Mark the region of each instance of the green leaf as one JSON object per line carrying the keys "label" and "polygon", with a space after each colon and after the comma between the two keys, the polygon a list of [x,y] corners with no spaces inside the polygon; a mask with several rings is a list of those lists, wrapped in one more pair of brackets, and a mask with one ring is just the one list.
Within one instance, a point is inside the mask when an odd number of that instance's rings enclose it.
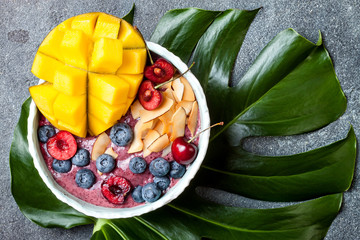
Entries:
{"label": "green leaf", "polygon": [[[337,119],[346,110],[346,100],[334,71],[331,60],[320,40],[316,46],[289,28],[277,35],[262,51],[252,66],[236,87],[230,87],[227,81],[228,77],[218,77],[214,73],[205,78],[207,86],[207,97],[212,118],[216,121],[223,120],[227,123],[226,127],[219,131],[212,139],[207,156],[205,169],[212,172],[222,179],[213,184],[229,191],[258,199],[274,201],[293,201],[304,200],[328,194],[346,191],[351,184],[356,155],[356,139],[352,129],[343,148],[338,150],[339,154],[324,148],[309,153],[296,156],[280,157],[263,157],[248,153],[241,149],[241,142],[244,137],[253,136],[286,135],[301,133],[319,128]],[[269,165],[269,161],[274,171],[271,176],[267,175],[266,169],[260,168],[247,172],[240,169],[237,173],[233,168],[237,165]],[[286,169],[286,174],[282,172],[275,172],[277,168]],[[289,161],[294,162],[295,167],[288,169]],[[334,181],[333,175],[342,176]],[[199,44],[198,48],[207,48]],[[343,142],[331,146],[334,148]],[[219,135],[227,129],[226,134]],[[327,157],[317,158],[321,155]],[[217,160],[222,159],[221,163]]]}
{"label": "green leaf", "polygon": [[107,220],[98,222],[97,227],[92,239],[165,239],[200,239],[204,237],[212,239],[276,239],[280,240],[291,239],[321,239],[325,236],[329,226],[337,214],[341,205],[342,198],[342,194],[329,195],[321,198],[298,204],[282,208],[268,209],[248,209],[244,208],[223,206],[201,200],[192,189],[181,196],[181,198],[170,204],[154,212],[149,213],[142,216],[129,219]]}
{"label": "green leaf", "polygon": [[182,59],[184,62],[188,62],[192,52],[200,38],[212,22],[221,12],[217,11],[209,11],[193,8],[188,8],[186,9],[177,9],[169,11],[161,18],[150,40],[159,44],[166,48]]}
{"label": "green leaf", "polygon": [[[248,136],[288,135],[301,133],[317,129],[335,120],[344,113],[346,106],[346,100],[334,71],[330,57],[324,46],[313,44],[290,28],[278,34],[262,51],[246,74],[235,87],[231,88],[219,83],[225,80],[209,76],[215,82],[207,87],[207,97],[212,115],[215,121],[222,120],[226,122],[227,126],[218,132],[216,136],[231,126],[233,127],[228,132],[230,145],[239,145],[241,139]],[[222,94],[221,98],[214,98],[218,94]]]}
{"label": "green leaf", "polygon": [[128,22],[128,23],[133,24],[134,15],[135,9],[135,4],[133,4],[131,10],[121,19],[123,19]]}
{"label": "green leaf", "polygon": [[211,175],[211,178],[207,178],[206,183],[211,186],[229,191],[248,197],[271,201],[294,201],[305,200],[329,194],[343,192],[349,189],[352,181],[354,171],[356,156],[356,139],[353,128],[351,128],[346,138],[327,146],[307,152],[290,156],[280,156],[276,157],[268,156],[260,156],[243,150],[241,146],[233,147],[221,143],[221,139],[213,141],[216,148],[208,154],[212,157],[217,151],[221,153],[221,157],[217,154],[222,161],[213,161],[206,166],[203,166],[203,176]]}
{"label": "green leaf", "polygon": [[93,223],[93,219],[75,210],[66,204],[58,200],[51,192],[43,182],[34,166],[32,158],[28,150],[27,133],[27,121],[29,114],[29,107],[31,102],[31,98],[28,98],[23,104],[20,118],[15,130],[10,152],[11,186],[12,194],[20,209],[26,217],[43,227],[57,227],[70,228],[75,226],[89,224]]}
{"label": "green leaf", "polygon": [[[74,210],[60,201],[48,190],[36,171],[28,151],[27,137],[27,120],[30,100],[25,101],[19,122],[15,131],[10,156],[13,195],[21,210],[28,218],[44,227],[70,227],[83,224],[95,223],[93,239],[199,239],[203,238],[222,239],[323,239],[331,223],[336,216],[341,206],[342,194],[333,194],[288,207],[272,209],[252,209],[224,206],[208,202],[198,197],[195,190],[199,183],[209,182],[229,191],[234,191],[254,198],[277,199],[282,201],[308,198],[347,190],[352,179],[356,149],[356,139],[352,128],[345,139],[319,149],[297,155],[280,157],[270,157],[260,156],[244,151],[241,147],[241,140],[246,136],[285,135],[294,134],[318,128],[334,120],[343,113],[346,107],[346,102],[337,79],[330,59],[320,40],[317,45],[311,43],[290,29],[279,34],[263,50],[250,69],[235,87],[230,86],[231,72],[236,58],[250,24],[258,11],[229,10],[222,12],[190,8],[170,11],[160,20],[151,40],[164,46],[187,62],[194,50],[193,60],[197,63],[193,71],[205,88],[212,120],[225,120],[227,125],[213,136],[205,166],[200,171],[192,185],[177,199],[170,204],[148,214],[128,219],[92,219]],[[134,12],[134,6],[125,18],[132,23]],[[307,182],[310,186],[293,186],[299,180]],[[314,193],[322,182],[325,186],[322,192]],[[334,176],[340,181],[333,181]],[[333,173],[336,168],[339,172]]]}

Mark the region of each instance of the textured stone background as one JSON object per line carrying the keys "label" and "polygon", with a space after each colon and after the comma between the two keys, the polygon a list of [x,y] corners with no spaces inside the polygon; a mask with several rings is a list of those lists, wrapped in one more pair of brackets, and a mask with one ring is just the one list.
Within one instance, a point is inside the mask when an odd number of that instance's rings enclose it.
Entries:
{"label": "textured stone background", "polygon": [[[170,1],[139,0],[135,2],[136,6],[135,23],[142,31],[146,39],[149,39],[159,19],[166,11],[176,8],[197,7],[212,10],[224,10],[230,8],[251,9],[263,7],[252,24],[239,54],[233,76],[235,81],[243,75],[260,51],[276,34],[285,29],[291,27],[310,40],[316,43],[318,36],[318,29],[322,32],[325,44],[334,62],[335,70],[341,85],[348,99],[348,107],[346,113],[337,121],[318,131],[298,136],[274,138],[256,138],[246,141],[246,148],[262,154],[279,155],[302,152],[322,146],[345,137],[351,123],[354,127],[356,134],[360,134],[359,102],[360,82],[359,71],[360,1],[356,0],[311,0],[293,1],[281,0],[271,1],[215,0],[211,1],[201,0],[196,1],[186,0]],[[121,17],[130,10],[133,2],[124,0],[117,1],[113,0],[92,2],[84,0],[67,2],[56,0],[2,0],[0,10],[0,131],[2,135],[0,139],[0,203],[0,239],[90,239],[93,226],[77,227],[69,230],[41,228],[24,217],[17,207],[10,190],[10,175],[8,157],[13,131],[19,116],[21,104],[29,97],[28,87],[35,84],[37,80],[30,71],[35,52],[42,40],[51,29],[64,20],[74,15],[94,11],[102,11]],[[357,170],[352,188],[344,196],[344,203],[341,211],[328,232],[326,239],[359,239],[360,229],[358,225],[360,218],[359,186]],[[283,204],[259,202],[213,190],[204,189],[202,193],[207,197],[226,204],[247,207],[266,207],[283,206]]]}

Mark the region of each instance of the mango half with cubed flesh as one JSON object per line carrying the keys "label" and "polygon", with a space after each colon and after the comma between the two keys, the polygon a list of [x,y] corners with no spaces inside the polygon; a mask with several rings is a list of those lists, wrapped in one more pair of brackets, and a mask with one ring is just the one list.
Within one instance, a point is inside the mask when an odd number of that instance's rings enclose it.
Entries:
{"label": "mango half with cubed flesh", "polygon": [[68,131],[80,137],[84,137],[88,134],[97,135],[106,130],[117,122],[127,111],[136,96],[138,88],[143,78],[143,72],[146,62],[146,53],[145,44],[142,37],[131,25],[122,19],[103,13],[97,13],[84,14],[70,18],[57,26],[49,33],[40,46],[33,62],[32,71],[35,76],[46,81],[42,84],[30,87],[29,91],[40,112],[57,128]]}

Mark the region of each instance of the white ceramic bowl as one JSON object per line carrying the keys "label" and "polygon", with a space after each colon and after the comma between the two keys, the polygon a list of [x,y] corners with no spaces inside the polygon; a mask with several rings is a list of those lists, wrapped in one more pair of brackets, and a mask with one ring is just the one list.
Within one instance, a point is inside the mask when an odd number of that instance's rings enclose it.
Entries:
{"label": "white ceramic bowl", "polygon": [[[163,196],[158,200],[153,203],[148,203],[138,206],[130,208],[110,208],[93,205],[77,198],[69,193],[56,183],[47,167],[40,150],[37,133],[39,118],[39,113],[33,101],[31,102],[28,122],[28,133],[29,151],[33,158],[34,164],[44,182],[47,186],[57,198],[80,212],[92,217],[108,219],[121,218],[126,218],[140,215],[152,211],[165,205],[180,195],[188,185],[199,169],[207,150],[209,139],[210,131],[206,131],[200,135],[198,156],[188,169],[183,177]],[[201,122],[200,129],[206,129],[210,124],[210,119],[205,96],[200,84],[194,75],[189,71],[183,76],[188,80],[192,87],[196,96],[198,102]],[[189,67],[179,58],[161,46],[151,42],[147,42],[149,49],[153,52],[165,58],[169,61],[181,72],[185,72]]]}

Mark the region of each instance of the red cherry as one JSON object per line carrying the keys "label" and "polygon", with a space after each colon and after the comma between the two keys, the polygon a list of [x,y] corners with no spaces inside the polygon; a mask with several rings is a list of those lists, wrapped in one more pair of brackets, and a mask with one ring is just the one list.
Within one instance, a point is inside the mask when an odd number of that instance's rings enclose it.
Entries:
{"label": "red cherry", "polygon": [[59,131],[56,135],[50,138],[47,142],[47,149],[50,155],[56,159],[59,160],[65,160],[69,159],[74,156],[77,150],[77,144],[75,139],[73,135],[70,133],[66,131]]}
{"label": "red cherry", "polygon": [[126,179],[122,177],[118,176],[111,176],[101,184],[101,191],[104,197],[110,202],[114,204],[122,204],[125,200],[126,195],[130,192],[131,188],[130,182]]}
{"label": "red cherry", "polygon": [[194,161],[197,155],[198,151],[198,149],[196,145],[191,142],[190,143],[183,137],[177,137],[173,142],[171,147],[171,151],[174,158],[176,162],[180,164],[185,165],[189,164]]}
{"label": "red cherry", "polygon": [[153,110],[155,109],[161,104],[162,100],[162,95],[160,91],[155,89],[154,83],[148,80],[144,81],[143,81],[139,88],[138,94],[138,98],[141,105],[147,110]]}
{"label": "red cherry", "polygon": [[146,78],[156,83],[162,83],[172,78],[175,72],[173,65],[166,60],[162,58],[159,58],[153,65],[145,67],[145,69],[144,74]]}

